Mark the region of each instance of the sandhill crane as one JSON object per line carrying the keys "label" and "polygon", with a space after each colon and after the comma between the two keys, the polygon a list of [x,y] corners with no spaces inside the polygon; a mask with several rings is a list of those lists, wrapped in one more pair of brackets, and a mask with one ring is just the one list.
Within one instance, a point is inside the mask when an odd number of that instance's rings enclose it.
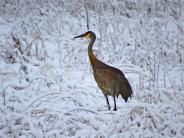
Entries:
{"label": "sandhill crane", "polygon": [[132,90],[130,85],[127,79],[122,72],[118,69],[108,65],[99,60],[94,54],[92,48],[94,43],[96,39],[96,34],[91,31],[89,31],[81,35],[74,37],[74,39],[77,38],[81,38],[79,37],[90,39],[90,41],[88,47],[88,54],[93,71],[94,77],[99,87],[102,91],[105,97],[108,108],[110,111],[110,106],[108,98],[108,95],[113,97],[114,103],[114,108],[115,112],[117,110],[116,105],[116,96],[118,99],[119,93],[125,101],[126,103],[128,99],[128,98],[132,96]]}

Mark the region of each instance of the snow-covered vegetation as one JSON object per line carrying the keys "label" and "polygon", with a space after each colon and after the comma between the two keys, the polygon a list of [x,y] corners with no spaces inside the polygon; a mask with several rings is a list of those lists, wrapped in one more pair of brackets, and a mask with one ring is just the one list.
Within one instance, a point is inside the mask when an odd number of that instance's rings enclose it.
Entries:
{"label": "snow-covered vegetation", "polygon": [[[27,138],[64,138],[69,137],[78,138],[82,137],[95,138],[140,138],[175,137],[180,138],[184,137],[184,21],[184,0],[86,0],[87,4],[87,10],[89,17],[89,26],[92,31],[96,33],[97,39],[94,47],[94,51],[99,59],[106,63],[122,70],[129,81],[132,87],[134,93],[132,98],[126,104],[120,96],[117,102],[117,107],[118,111],[107,110],[105,99],[101,91],[94,80],[87,53],[87,41],[82,39],[73,40],[74,36],[79,35],[87,31],[85,0],[1,0],[0,5],[0,138],[14,137]],[[113,108],[113,99],[109,97],[111,106]]]}

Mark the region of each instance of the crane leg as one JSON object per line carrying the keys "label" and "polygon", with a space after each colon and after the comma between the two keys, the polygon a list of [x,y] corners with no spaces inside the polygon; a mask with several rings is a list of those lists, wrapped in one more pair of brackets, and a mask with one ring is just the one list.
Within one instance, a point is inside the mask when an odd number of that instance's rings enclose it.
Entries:
{"label": "crane leg", "polygon": [[108,108],[108,110],[110,110],[110,106],[108,98],[109,97],[105,94],[104,94]]}
{"label": "crane leg", "polygon": [[114,102],[114,109],[112,110],[117,111],[116,105],[116,101],[115,96],[113,96]]}

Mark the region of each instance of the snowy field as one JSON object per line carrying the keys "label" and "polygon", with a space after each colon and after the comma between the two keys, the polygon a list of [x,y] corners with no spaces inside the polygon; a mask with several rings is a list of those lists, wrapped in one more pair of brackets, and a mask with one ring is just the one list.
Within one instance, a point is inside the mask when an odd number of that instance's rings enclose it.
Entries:
{"label": "snowy field", "polygon": [[[123,71],[125,75],[128,79],[133,89],[133,96],[126,104],[120,96],[117,102],[117,111],[107,110],[105,99],[101,91],[94,80],[92,71],[89,61],[87,51],[88,41],[81,39],[73,40],[74,36],[79,35],[87,31],[85,1],[81,0],[1,0],[0,5],[0,138],[107,138],[184,138],[184,21],[184,0],[87,0],[90,30],[96,33],[97,39],[93,49],[96,55],[101,61],[118,68]],[[111,108],[113,108],[113,98],[109,97]]]}

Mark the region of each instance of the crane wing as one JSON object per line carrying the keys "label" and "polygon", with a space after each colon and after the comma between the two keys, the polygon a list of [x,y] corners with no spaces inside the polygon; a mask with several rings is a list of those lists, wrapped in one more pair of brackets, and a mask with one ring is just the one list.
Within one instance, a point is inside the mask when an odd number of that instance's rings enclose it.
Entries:
{"label": "crane wing", "polygon": [[113,67],[107,65],[107,66],[96,68],[94,71],[94,76],[96,81],[98,85],[102,90],[106,92],[106,94],[114,96],[119,96],[117,95],[121,94],[123,98],[124,98],[132,94],[131,86],[130,85],[128,81],[124,75],[120,70]]}

